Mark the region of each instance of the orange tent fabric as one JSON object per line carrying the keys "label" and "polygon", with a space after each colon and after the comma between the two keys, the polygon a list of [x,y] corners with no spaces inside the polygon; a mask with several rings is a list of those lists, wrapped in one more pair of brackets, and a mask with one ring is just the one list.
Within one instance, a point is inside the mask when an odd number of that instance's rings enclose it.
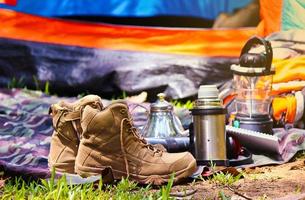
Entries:
{"label": "orange tent fabric", "polygon": [[256,33],[256,28],[224,30],[200,29],[156,28],[140,27],[124,26],[119,26],[104,24],[88,23],[74,22],[49,18],[39,17],[7,10],[0,8],[0,20],[1,22],[0,37],[31,41],[52,43],[59,44],[98,48],[106,48],[116,50],[131,50],[190,55],[209,56],[238,57],[241,49],[246,40]]}
{"label": "orange tent fabric", "polygon": [[281,29],[281,19],[282,13],[283,1],[281,0],[260,0],[260,13],[261,21],[257,28],[258,32],[258,34],[262,36],[266,36]]}

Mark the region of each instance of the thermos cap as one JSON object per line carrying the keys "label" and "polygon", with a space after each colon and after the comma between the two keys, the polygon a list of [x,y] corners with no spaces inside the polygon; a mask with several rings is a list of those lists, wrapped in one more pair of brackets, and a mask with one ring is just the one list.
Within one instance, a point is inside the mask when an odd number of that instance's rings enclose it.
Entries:
{"label": "thermos cap", "polygon": [[201,85],[198,92],[198,99],[207,98],[218,98],[219,94],[219,90],[218,90],[216,85]]}

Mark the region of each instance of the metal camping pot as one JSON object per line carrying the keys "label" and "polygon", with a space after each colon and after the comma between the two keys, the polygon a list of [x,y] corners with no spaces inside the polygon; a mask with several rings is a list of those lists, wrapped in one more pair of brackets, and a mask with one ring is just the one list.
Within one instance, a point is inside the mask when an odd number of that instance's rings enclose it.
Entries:
{"label": "metal camping pot", "polygon": [[185,131],[178,117],[174,114],[173,110],[173,106],[168,102],[165,99],[165,94],[161,93],[159,94],[158,95],[159,99],[154,103],[151,104],[150,109],[148,120],[142,131],[142,136],[146,138],[163,138],[176,137],[183,136]]}
{"label": "metal camping pot", "polygon": [[198,99],[195,101],[194,108],[190,110],[193,117],[193,124],[190,128],[190,136],[192,152],[196,160],[198,165],[208,165],[212,162],[217,165],[222,165],[227,166],[228,162],[226,154],[226,143],[225,122],[225,118],[226,110],[223,106],[221,101],[218,96],[219,92],[215,85],[201,85],[198,94]]}

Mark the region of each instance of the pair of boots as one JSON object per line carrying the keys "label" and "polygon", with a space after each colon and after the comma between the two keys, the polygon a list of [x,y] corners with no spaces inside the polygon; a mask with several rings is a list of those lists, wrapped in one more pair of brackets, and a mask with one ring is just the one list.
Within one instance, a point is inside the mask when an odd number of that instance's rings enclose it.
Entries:
{"label": "pair of boots", "polygon": [[51,106],[50,111],[53,120],[54,132],[52,136],[49,158],[49,168],[55,168],[56,172],[69,173],[76,173],[83,177],[95,175],[102,175],[105,170],[110,168],[114,179],[119,179],[127,177],[142,184],[150,184],[159,185],[168,182],[172,173],[175,173],[174,183],[191,175],[196,170],[196,162],[192,155],[188,152],[178,153],[167,153],[162,147],[150,145],[139,135],[137,130],[133,125],[132,119],[127,106],[126,102],[115,102],[104,108],[99,97],[95,95],[89,95],[73,103],[60,102]]}

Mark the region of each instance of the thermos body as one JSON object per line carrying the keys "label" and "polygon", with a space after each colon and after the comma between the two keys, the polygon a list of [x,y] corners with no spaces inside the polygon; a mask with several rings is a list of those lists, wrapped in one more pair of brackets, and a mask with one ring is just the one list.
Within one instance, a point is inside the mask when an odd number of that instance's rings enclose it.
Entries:
{"label": "thermos body", "polygon": [[224,127],[225,121],[225,114],[208,114],[206,115],[193,115],[193,132],[194,130],[193,136],[194,148],[193,152],[198,164],[210,164],[207,162],[215,162],[216,164],[225,165],[225,161],[227,160],[226,155],[226,146],[225,125]]}
{"label": "thermos body", "polygon": [[212,161],[212,163],[218,165],[227,166],[228,164],[226,146],[225,118],[226,113],[226,109],[219,98],[219,91],[215,85],[203,85],[199,87],[198,95],[198,99],[194,102],[194,107],[191,111],[193,123],[190,136],[191,150],[193,154],[196,159],[198,165],[210,165]]}

